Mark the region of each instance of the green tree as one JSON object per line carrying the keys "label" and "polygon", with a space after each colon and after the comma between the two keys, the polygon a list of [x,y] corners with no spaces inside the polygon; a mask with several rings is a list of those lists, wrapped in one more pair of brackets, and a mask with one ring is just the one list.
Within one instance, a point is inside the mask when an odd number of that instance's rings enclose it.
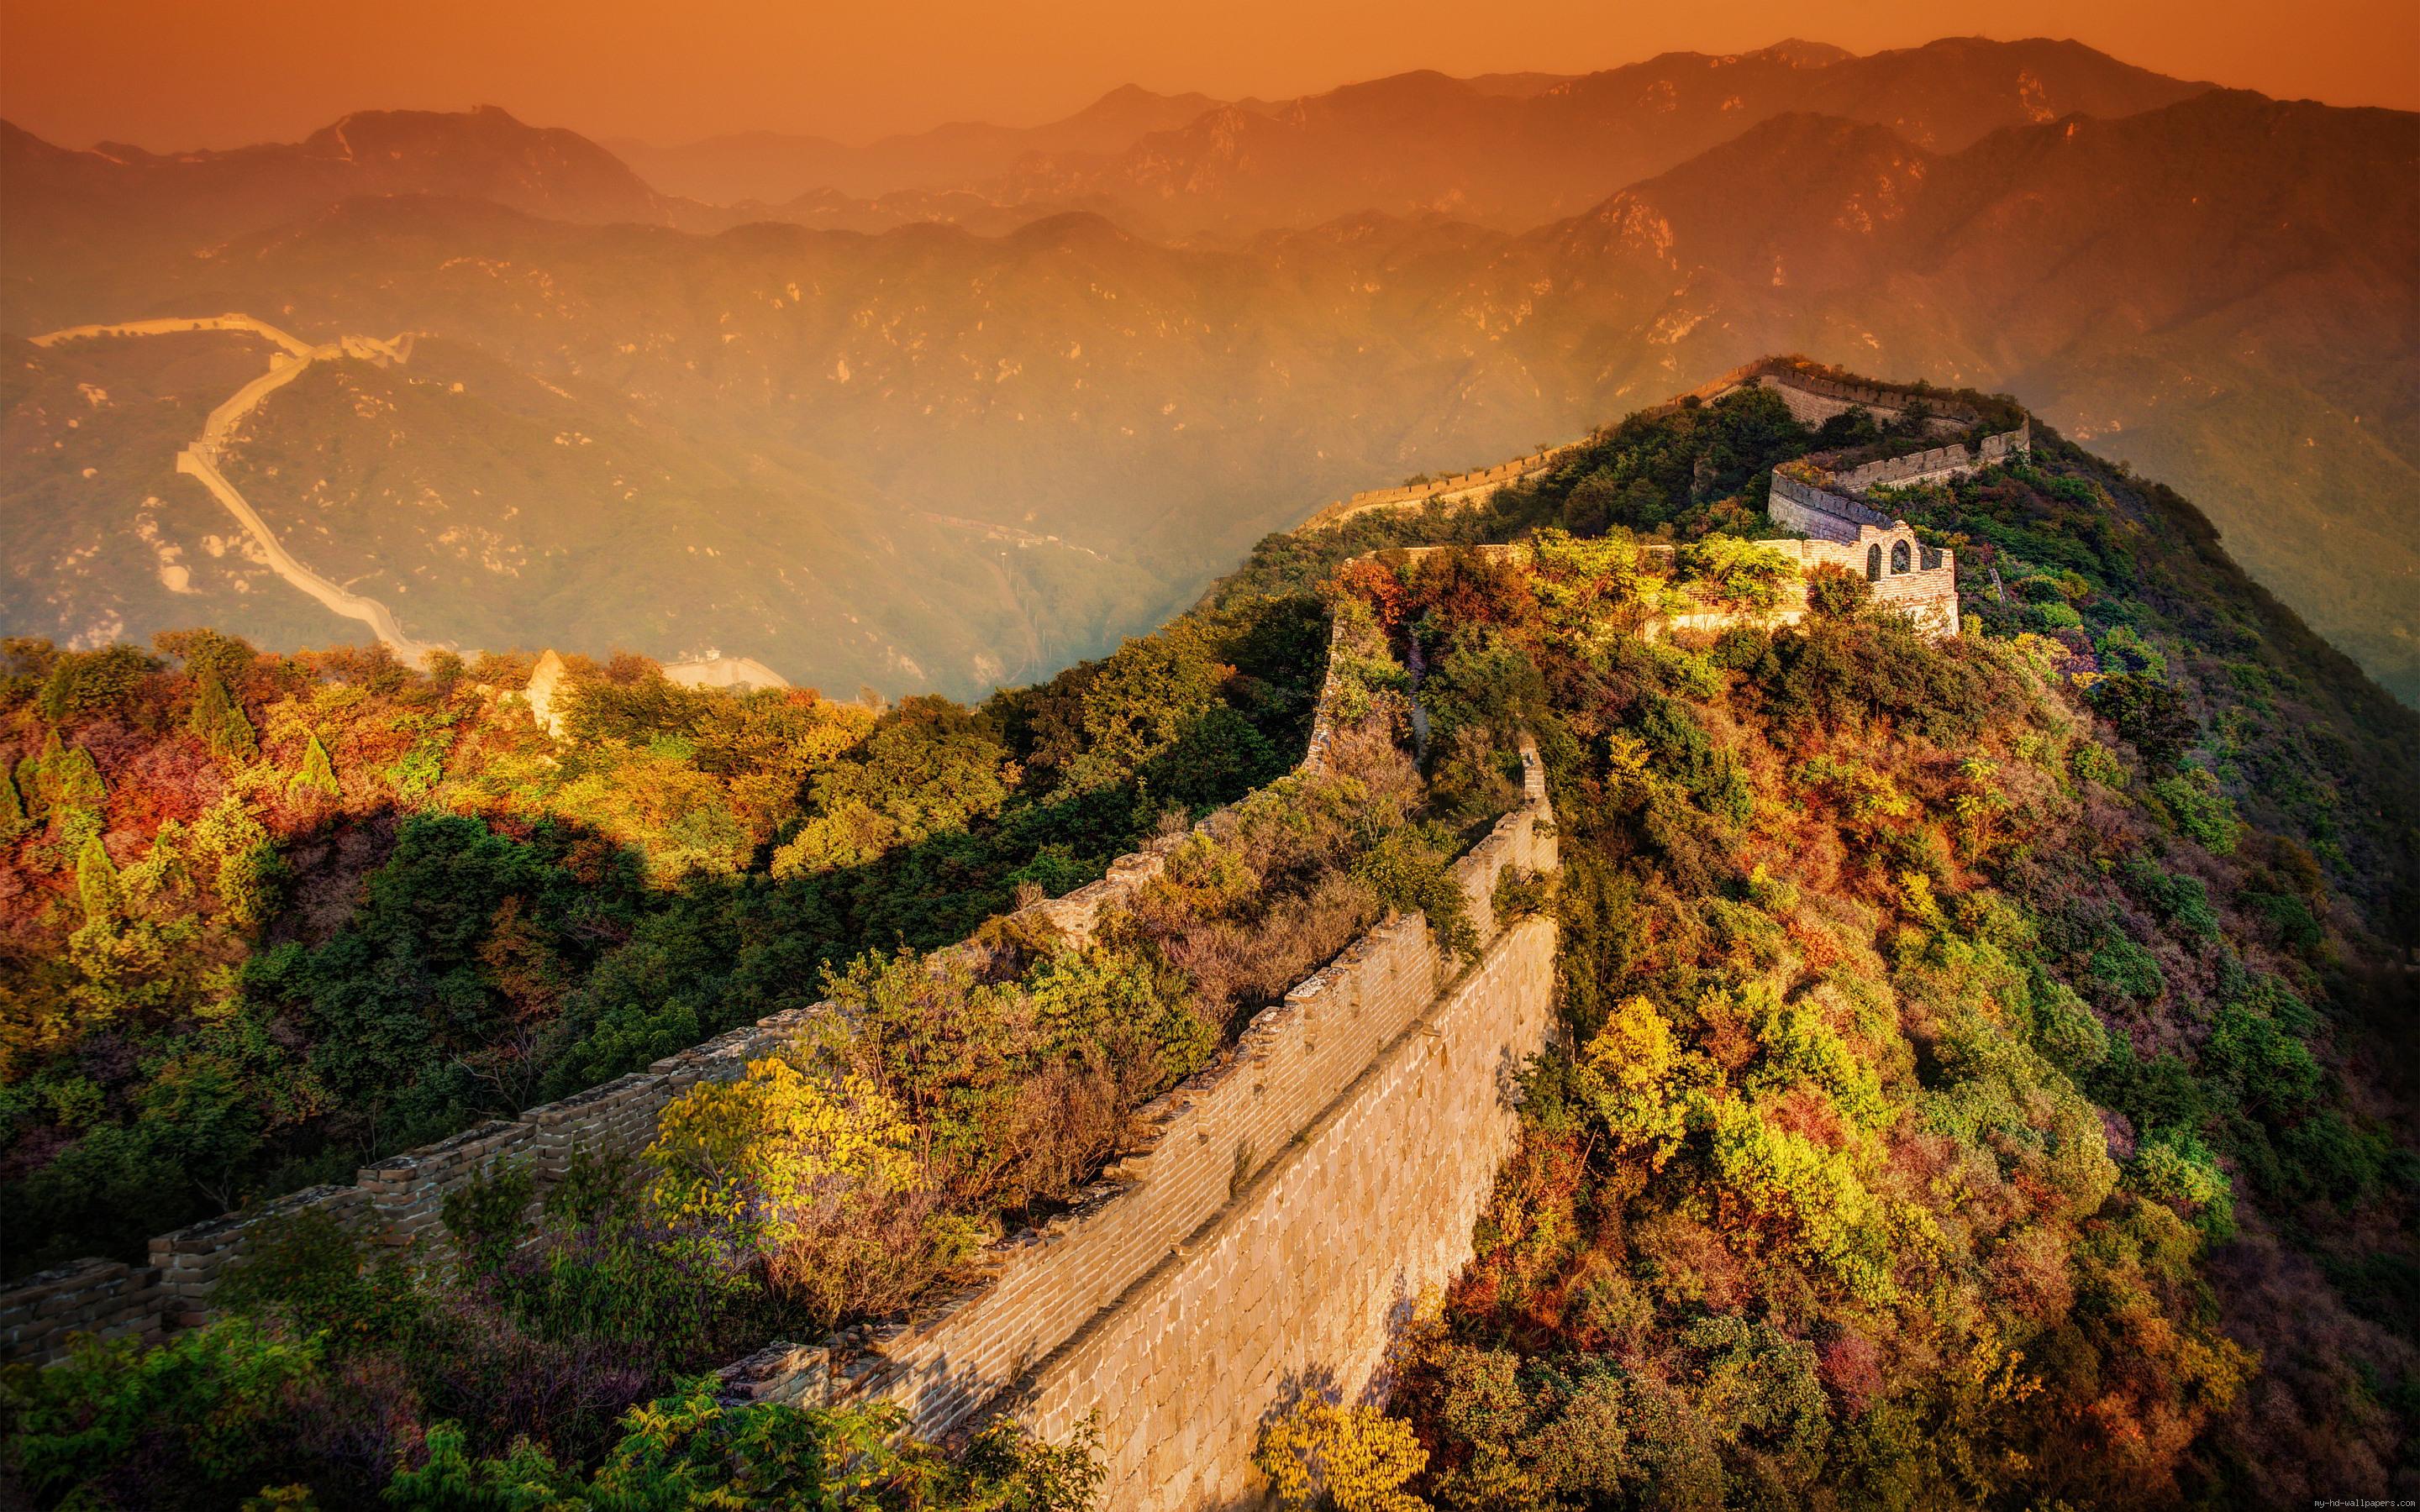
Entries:
{"label": "green tree", "polygon": [[301,799],[314,795],[332,799],[340,795],[340,788],[327,748],[315,732],[310,735],[301,766],[287,783],[288,798]]}
{"label": "green tree", "polygon": [[1871,586],[1862,575],[1834,563],[1823,563],[1810,567],[1806,575],[1808,608],[1813,614],[1829,618],[1850,618],[1859,612],[1871,599]]}
{"label": "green tree", "polygon": [[249,763],[258,756],[256,734],[240,704],[231,698],[214,668],[206,662],[197,673],[189,727],[219,759],[234,763]]}
{"label": "green tree", "polygon": [[114,644],[92,651],[59,654],[37,701],[43,717],[55,722],[133,711],[139,684],[159,665],[154,659],[132,645]]}
{"label": "green tree", "polygon": [[48,1369],[13,1368],[0,1393],[10,1426],[12,1469],[28,1490],[48,1504],[98,1507],[145,1504],[143,1489],[129,1503],[111,1482],[124,1476],[178,1504],[230,1505],[261,1485],[261,1477],[276,1461],[279,1441],[291,1427],[288,1389],[310,1377],[318,1363],[318,1345],[284,1340],[246,1319],[228,1319],[175,1335],[164,1344],[147,1348],[135,1340],[85,1344],[62,1363]]}
{"label": "green tree", "polygon": [[77,856],[76,877],[79,897],[87,923],[100,924],[116,919],[121,911],[123,902],[116,870],[100,838],[96,836],[86,841]]}

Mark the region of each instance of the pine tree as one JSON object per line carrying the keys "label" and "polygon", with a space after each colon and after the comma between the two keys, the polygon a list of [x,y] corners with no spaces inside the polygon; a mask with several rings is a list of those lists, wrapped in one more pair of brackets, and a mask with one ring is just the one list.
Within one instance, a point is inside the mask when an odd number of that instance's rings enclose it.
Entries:
{"label": "pine tree", "polygon": [[102,812],[108,789],[90,753],[82,747],[63,747],[54,730],[29,774],[23,764],[18,770],[22,795],[32,816],[46,819],[64,854],[73,852],[103,831]]}
{"label": "pine tree", "polygon": [[310,737],[302,766],[288,783],[288,797],[298,799],[308,794],[316,794],[332,799],[340,795],[340,789],[329,753],[318,735],[314,733]]}
{"label": "pine tree", "polygon": [[15,765],[13,785],[20,801],[24,818],[29,822],[40,821],[46,811],[41,788],[41,760],[38,755],[21,759]]}
{"label": "pine tree", "polygon": [[54,758],[45,763],[45,774],[54,806],[62,808],[98,808],[107,797],[107,786],[90,752],[81,746],[69,748]]}
{"label": "pine tree", "polygon": [[116,918],[119,912],[122,900],[116,870],[100,838],[96,836],[85,841],[78,856],[76,867],[77,888],[87,923],[101,923]]}
{"label": "pine tree", "polygon": [[189,726],[215,755],[229,762],[248,763],[257,758],[257,740],[240,702],[232,698],[215,670],[205,663],[197,674]]}

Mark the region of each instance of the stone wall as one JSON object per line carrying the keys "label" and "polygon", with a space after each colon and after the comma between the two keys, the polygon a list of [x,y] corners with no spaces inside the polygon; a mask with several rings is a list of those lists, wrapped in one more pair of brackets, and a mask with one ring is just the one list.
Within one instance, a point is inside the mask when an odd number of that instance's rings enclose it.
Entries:
{"label": "stone wall", "polygon": [[1896,418],[1919,400],[1939,419],[1963,425],[1977,418],[1969,407],[1955,399],[1928,390],[1869,384],[1837,377],[1799,355],[1761,358],[1699,386],[1683,397],[1648,412],[1665,413],[1689,399],[1708,403],[1737,388],[1754,385],[1775,390],[1797,420],[1812,426],[1854,408],[1864,408],[1883,419]]}
{"label": "stone wall", "polygon": [[[1799,572],[1771,609],[1754,613],[1730,609],[1706,609],[1657,617],[1641,625],[1640,635],[1652,640],[1674,631],[1717,632],[1740,624],[1786,625],[1801,622],[1809,612],[1804,574],[1818,564],[1837,566],[1867,577],[1869,550],[1880,549],[1881,577],[1868,579],[1872,601],[1903,614],[1931,635],[1956,636],[1962,626],[1953,552],[1923,546],[1907,525],[1896,524],[1886,532],[1869,529],[1857,546],[1817,540],[1781,540],[1760,543],[1790,556]],[[1895,548],[1903,545],[1908,548],[1909,570],[1896,573],[1891,570]]]}
{"label": "stone wall", "polygon": [[1063,1215],[993,1250],[986,1280],[903,1324],[807,1347],[778,1343],[725,1372],[735,1396],[810,1404],[882,1398],[904,1406],[919,1433],[947,1439],[997,1409],[1057,1439],[1097,1410],[1110,1478],[1106,1505],[1144,1509],[1219,1505],[1250,1487],[1249,1452],[1265,1413],[1307,1383],[1357,1393],[1369,1383],[1419,1288],[1444,1283],[1470,1256],[1471,1226],[1518,1131],[1507,1098],[1509,1071],[1544,1046],[1551,1019],[1553,925],[1534,917],[1498,929],[1489,903],[1504,869],[1553,870],[1556,846],[1541,764],[1525,750],[1525,800],[1455,867],[1485,941],[1478,964],[1457,975],[1418,915],[1383,923],[1261,1015],[1219,1061],[1143,1110],[1147,1136]]}
{"label": "stone wall", "polygon": [[[1900,611],[1931,635],[1959,635],[1962,624],[1952,551],[1925,546],[1906,524],[1894,521],[1887,530],[1867,529],[1854,545],[1822,540],[1775,540],[1759,543],[1789,557],[1800,575],[1783,588],[1779,601],[1770,609],[1753,612],[1724,609],[1707,609],[1650,618],[1638,627],[1642,639],[1654,640],[1675,631],[1716,632],[1744,623],[1769,625],[1795,624],[1807,614],[1805,571],[1818,564],[1835,565],[1866,577],[1869,551],[1880,548],[1880,577],[1868,579],[1873,600]],[[1410,559],[1465,549],[1494,560],[1526,560],[1528,548],[1517,543],[1471,546],[1433,546],[1393,548],[1375,554],[1384,559]],[[1910,569],[1903,574],[1891,571],[1895,547],[1908,548]],[[1640,550],[1668,558],[1674,548],[1643,542]]]}
{"label": "stone wall", "polygon": [[1853,495],[1877,486],[1897,486],[1950,479],[2030,452],[2030,421],[2013,430],[1985,437],[1978,447],[1970,448],[1962,443],[1871,462],[1833,475],[1836,486]]}
{"label": "stone wall", "polygon": [[308,357],[315,348],[308,344],[271,325],[243,314],[232,313],[217,316],[158,318],[117,323],[83,325],[31,337],[32,346],[48,347],[70,341],[111,337],[126,337],[201,332],[231,332],[257,335],[273,342],[296,357]]}
{"label": "stone wall", "polygon": [[[1977,419],[1974,409],[1958,400],[1924,390],[1872,385],[1833,377],[1803,357],[1763,358],[1731,370],[1674,399],[1640,411],[1649,417],[1672,413],[1690,402],[1708,403],[1742,386],[1761,386],[1776,393],[1800,423],[1814,425],[1854,408],[1865,408],[1883,420],[1894,419],[1920,400],[1933,414],[1935,425],[1961,430]],[[1529,454],[1487,469],[1386,489],[1366,490],[1326,506],[1311,516],[1304,528],[1330,527],[1373,510],[1414,507],[1435,501],[1451,503],[1482,500],[1508,484],[1544,474],[1593,438]],[[1983,460],[1998,460],[2002,450],[2025,451],[2027,431],[1986,439]],[[1888,481],[1918,481],[1980,464],[1969,466]],[[1963,448],[1939,448],[1945,455]]]}
{"label": "stone wall", "polygon": [[[145,1266],[91,1257],[39,1273],[0,1293],[0,1361],[49,1361],[64,1354],[74,1334],[153,1335],[206,1319],[209,1294],[229,1264],[246,1253],[259,1233],[303,1211],[327,1211],[377,1245],[418,1246],[426,1263],[442,1263],[449,1254],[441,1214],[445,1196],[517,1162],[528,1162],[541,1187],[559,1178],[576,1157],[608,1158],[634,1156],[653,1139],[658,1114],[671,1099],[704,1079],[736,1079],[747,1063],[788,1045],[812,1009],[776,1013],[589,1090],[363,1166],[352,1185],[318,1186],[153,1238]],[[1141,851],[1114,860],[1101,880],[1023,911],[1071,939],[1086,938],[1103,911],[1130,900],[1165,872],[1168,857],[1185,841],[1182,834],[1158,838]],[[1325,771],[1335,729],[1325,687],[1298,773]],[[1225,822],[1223,810],[1194,826],[1206,830]]]}
{"label": "stone wall", "polygon": [[1772,475],[1766,512],[1776,524],[1813,538],[1854,546],[1862,529],[1890,527],[1891,517],[1860,500],[1816,486],[1779,471]]}
{"label": "stone wall", "polygon": [[1455,503],[1483,499],[1510,483],[1543,474],[1575,447],[1568,446],[1535,452],[1486,469],[1389,488],[1363,491],[1322,508],[1306,522],[1306,529],[1331,526],[1373,510],[1420,506],[1432,501]]}
{"label": "stone wall", "polygon": [[[1546,1044],[1552,1025],[1554,926],[1544,918],[1520,920],[1493,944],[1480,965],[1393,1039],[1351,1085],[1209,1222],[1173,1246],[1109,1309],[1040,1362],[1015,1393],[1008,1411],[1038,1433],[1063,1441],[1094,1413],[1103,1429],[1107,1506],[1169,1512],[1247,1504],[1264,1491],[1249,1458],[1264,1422],[1308,1391],[1332,1392],[1350,1401],[1384,1396],[1387,1354],[1423,1289],[1445,1287],[1471,1259],[1474,1224],[1518,1137],[1511,1072]],[[1311,1001],[1304,1007],[1342,1017],[1352,1005]],[[1325,1026],[1310,1018],[1301,1032],[1309,1039]]]}
{"label": "stone wall", "polygon": [[[1524,748],[1524,801],[1454,866],[1483,946],[1477,965],[1458,968],[1417,914],[1383,922],[1257,1017],[1219,1060],[1141,1110],[1142,1138],[1063,1214],[991,1249],[981,1282],[901,1323],[808,1345],[776,1343],[724,1372],[733,1396],[815,1405],[880,1399],[901,1405],[919,1434],[947,1440],[1001,1403],[1057,1433],[1063,1412],[1103,1407],[1104,1447],[1115,1478],[1108,1505],[1201,1505],[1157,1485],[1166,1443],[1182,1435],[1186,1403],[1223,1402],[1228,1430],[1216,1446],[1229,1484],[1246,1470],[1252,1430],[1283,1384],[1282,1359],[1244,1349],[1249,1330],[1284,1328],[1329,1344],[1328,1364],[1363,1381],[1389,1337],[1389,1318],[1367,1305],[1377,1276],[1440,1281],[1468,1255],[1469,1225],[1512,1137],[1500,1073],[1544,1046],[1551,1002],[1552,925],[1534,918],[1499,928],[1491,909],[1496,884],[1509,867],[1548,872],[1558,861],[1543,768],[1534,748]],[[1186,1297],[1187,1306],[1218,1309],[1233,1266],[1203,1273],[1178,1264],[1239,1227],[1298,1245],[1340,1222],[1340,1210],[1318,1200],[1293,1207],[1304,1186],[1366,1191],[1369,1211],[1402,1209],[1417,1216],[1420,1241],[1397,1252],[1357,1246],[1351,1261],[1294,1283],[1292,1315],[1236,1318],[1233,1352],[1139,1322],[1138,1298]],[[1151,1381],[1177,1405],[1156,1414],[1139,1412],[1094,1365],[1108,1339],[1116,1380]],[[1443,1019],[1470,1054],[1442,1059]],[[1351,1137],[1330,1137],[1349,1112]]]}

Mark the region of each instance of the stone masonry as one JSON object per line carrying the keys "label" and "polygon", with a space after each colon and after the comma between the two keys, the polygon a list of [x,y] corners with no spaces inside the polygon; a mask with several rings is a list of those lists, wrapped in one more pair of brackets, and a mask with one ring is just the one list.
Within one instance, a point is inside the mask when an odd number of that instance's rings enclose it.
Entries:
{"label": "stone masonry", "polygon": [[[256,1234],[305,1211],[324,1211],[377,1245],[417,1246],[424,1264],[443,1263],[449,1253],[441,1212],[446,1195],[518,1163],[529,1163],[542,1191],[581,1156],[602,1159],[635,1156],[654,1138],[659,1113],[673,1098],[703,1079],[734,1080],[747,1064],[789,1045],[813,1009],[774,1013],[601,1086],[362,1167],[353,1185],[318,1185],[151,1239],[145,1264],[89,1257],[30,1275],[0,1294],[0,1362],[48,1362],[64,1356],[76,1335],[151,1337],[207,1319],[209,1295],[228,1265],[245,1254]],[[1158,838],[1143,850],[1112,861],[1103,879],[1021,911],[1072,940],[1087,936],[1102,911],[1130,899],[1165,871],[1168,857],[1184,841],[1182,834]],[[1297,774],[1324,770],[1335,727],[1324,692]],[[1224,810],[1199,822],[1197,831],[1226,821]]]}
{"label": "stone masonry", "polygon": [[[1505,929],[1476,968],[1394,1038],[1355,1081],[1225,1206],[1027,1375],[1007,1409],[1039,1434],[1063,1440],[1091,1416],[1103,1426],[1108,1506],[1172,1512],[1246,1503],[1262,1490],[1249,1457],[1263,1424],[1306,1392],[1327,1391],[1349,1400],[1384,1396],[1387,1354],[1423,1291],[1445,1287],[1471,1259],[1474,1223],[1518,1136],[1511,1072],[1545,1045],[1552,1025],[1554,925],[1534,917]],[[1309,1041],[1323,1029],[1312,1003],[1298,1032]],[[1336,1016],[1369,1011],[1350,998],[1326,1009]],[[1216,1160],[1216,1141],[1203,1142],[1201,1156]]]}
{"label": "stone masonry", "polygon": [[[1254,1021],[1217,1062],[1142,1110],[1140,1138],[1067,1211],[985,1252],[972,1284],[900,1322],[801,1345],[772,1345],[722,1372],[735,1401],[898,1403],[923,1435],[949,1441],[994,1411],[1018,1411],[1041,1426],[1098,1405],[1120,1507],[1193,1507],[1245,1482],[1260,1419],[1306,1381],[1364,1390],[1402,1319],[1402,1303],[1468,1259],[1471,1224],[1515,1134],[1504,1073],[1543,1046],[1550,1022],[1554,929],[1544,919],[1493,920],[1495,885],[1507,870],[1552,871],[1557,848],[1538,752],[1525,749],[1525,799],[1453,867],[1484,948],[1475,964],[1451,961],[1418,915],[1387,919]],[[725,1079],[792,1041],[808,1011],[772,1015],[595,1089],[365,1166],[353,1185],[326,1185],[154,1239],[147,1266],[92,1259],[35,1277],[0,1299],[0,1335],[13,1360],[56,1360],[76,1333],[149,1338],[208,1319],[210,1290],[265,1227],[300,1212],[324,1212],[384,1246],[409,1246],[423,1264],[446,1258],[440,1208],[450,1191],[518,1163],[550,1184],[578,1154],[635,1154],[653,1137],[659,1108],[700,1079]],[[1075,937],[1162,872],[1181,836],[1111,865],[1105,880],[1034,907],[1040,920]],[[1202,1339],[1142,1328],[1135,1298],[1164,1306],[1184,1296],[1187,1317],[1220,1315],[1260,1330],[1205,1365]],[[1285,1267],[1283,1310],[1227,1315],[1235,1288],[1266,1264]],[[1300,769],[1323,768],[1334,725],[1322,705]],[[1166,1443],[1196,1444],[1196,1481],[1169,1472]],[[1208,1271],[1183,1264],[1198,1252],[1228,1257]],[[1174,1414],[1129,1394],[1155,1390]],[[1098,1365],[1116,1339],[1116,1367]]]}
{"label": "stone masonry", "polygon": [[[812,1346],[776,1344],[724,1372],[734,1397],[821,1405],[878,1399],[901,1405],[919,1434],[946,1441],[995,1411],[1009,1411],[1055,1437],[1097,1407],[1111,1479],[1109,1506],[1171,1509],[1211,1505],[1249,1479],[1249,1456],[1261,1419],[1305,1381],[1364,1387],[1419,1286],[1441,1284],[1470,1257],[1471,1225],[1515,1135],[1508,1072],[1546,1044],[1555,931],[1544,918],[1496,921],[1491,899],[1505,871],[1553,872],[1557,848],[1541,761],[1526,748],[1524,798],[1453,869],[1483,942],[1477,963],[1464,966],[1445,955],[1418,914],[1385,921],[1255,1019],[1218,1060],[1141,1111],[1145,1135],[1060,1218],[994,1247],[982,1282],[900,1324]],[[1282,1290],[1283,1309],[1237,1310],[1248,1276],[1312,1250],[1333,1251],[1288,1277],[1262,1277]],[[1175,1473],[1168,1446],[1182,1441],[1192,1476]],[[1155,1324],[1170,1309],[1212,1330]]]}

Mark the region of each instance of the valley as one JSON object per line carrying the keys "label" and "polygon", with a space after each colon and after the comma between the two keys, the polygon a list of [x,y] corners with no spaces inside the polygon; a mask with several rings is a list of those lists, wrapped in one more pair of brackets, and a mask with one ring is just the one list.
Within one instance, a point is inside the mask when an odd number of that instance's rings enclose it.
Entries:
{"label": "valley", "polygon": [[[752,655],[797,682],[970,692],[1103,650],[1191,601],[1220,562],[1336,499],[1532,450],[1771,350],[2009,391],[2056,424],[2191,490],[2261,579],[2405,698],[2420,698],[2420,565],[2408,524],[2420,489],[2420,373],[2402,336],[2419,317],[2420,204],[2374,193],[2420,165],[2414,118],[2198,89],[2066,45],[1949,44],[1855,60],[1797,46],[1564,79],[1397,81],[1243,114],[1272,136],[1248,161],[1315,197],[1251,204],[1198,172],[1135,200],[1079,187],[1025,198],[976,173],[990,158],[927,143],[822,167],[856,193],[973,196],[987,230],[923,223],[843,231],[704,212],[508,116],[349,118],[341,141],[397,144],[375,174],[324,132],[292,156],[105,165],[10,139],[12,193],[0,328],[35,331],[156,312],[256,309],[301,332],[411,330],[446,384],[311,374],[261,410],[250,448],[279,475],[232,482],[313,569],[388,606],[416,641],[526,646],[622,634],[657,656]],[[1572,153],[1641,177],[1581,207],[1549,196],[1484,211],[1461,189],[1495,161],[1570,189]],[[55,623],[168,623],[191,606],[128,573],[106,609],[54,609]],[[1506,123],[1459,160],[1421,146],[1435,96]],[[1176,108],[1131,100],[1073,133],[1094,145],[1129,129],[1165,160]],[[626,550],[671,538],[693,586],[676,596]],[[1166,222],[1169,206],[1229,205],[1227,229],[1190,238]],[[1419,191],[1383,189],[1355,153],[1435,176]],[[342,414],[397,403],[381,453]],[[695,513],[659,536],[609,522],[667,508]],[[97,230],[101,256],[66,256],[68,224]],[[430,507],[428,540],[386,555]],[[594,607],[624,601],[623,633]]]}
{"label": "valley", "polygon": [[352,594],[318,576],[294,558],[217,465],[222,448],[244,419],[272,393],[302,376],[313,362],[347,354],[380,363],[408,361],[409,335],[389,342],[349,336],[331,346],[316,347],[248,316],[231,316],[78,327],[32,338],[32,346],[50,348],[63,342],[147,336],[205,331],[239,331],[260,336],[282,349],[284,358],[272,358],[271,368],[208,413],[201,435],[176,455],[177,471],[198,479],[235,517],[261,556],[285,582],[338,615],[362,622],[380,641],[407,662],[417,662],[430,647],[407,640],[391,611],[380,602]]}

